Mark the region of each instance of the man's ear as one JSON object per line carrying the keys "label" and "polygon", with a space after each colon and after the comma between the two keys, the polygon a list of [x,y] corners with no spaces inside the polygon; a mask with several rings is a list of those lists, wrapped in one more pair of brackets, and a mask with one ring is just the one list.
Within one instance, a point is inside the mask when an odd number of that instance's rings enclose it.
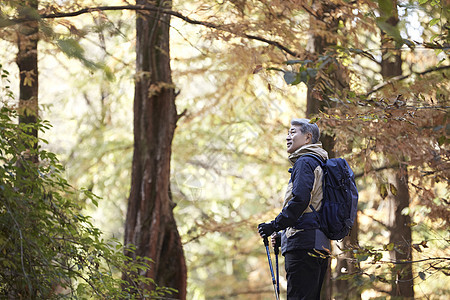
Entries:
{"label": "man's ear", "polygon": [[312,135],[313,134],[309,133],[307,135],[307,141],[308,145],[310,143],[312,143]]}

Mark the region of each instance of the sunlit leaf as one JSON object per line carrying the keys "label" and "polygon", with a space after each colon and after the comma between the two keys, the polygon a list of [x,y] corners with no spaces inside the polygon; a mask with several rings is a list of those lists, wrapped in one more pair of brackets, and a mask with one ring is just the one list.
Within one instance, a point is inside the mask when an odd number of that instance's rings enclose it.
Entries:
{"label": "sunlit leaf", "polygon": [[309,123],[313,124],[318,122],[320,119],[320,117],[315,117],[309,120],[311,121]]}
{"label": "sunlit leaf", "polygon": [[435,18],[431,20],[429,24],[431,26],[435,25],[442,19],[438,18]]}
{"label": "sunlit leaf", "polygon": [[396,185],[390,184],[389,183],[389,188],[391,193],[393,194],[391,195],[397,196],[397,192],[398,192],[396,187],[394,186]]}
{"label": "sunlit leaf", "polygon": [[[435,33],[437,34],[433,34],[430,38],[431,43],[432,42],[441,35],[439,34],[441,33]],[[430,46],[433,46],[433,44],[430,44]]]}
{"label": "sunlit leaf", "polygon": [[389,243],[389,244],[385,246],[386,250],[391,251],[394,249],[394,243]]}

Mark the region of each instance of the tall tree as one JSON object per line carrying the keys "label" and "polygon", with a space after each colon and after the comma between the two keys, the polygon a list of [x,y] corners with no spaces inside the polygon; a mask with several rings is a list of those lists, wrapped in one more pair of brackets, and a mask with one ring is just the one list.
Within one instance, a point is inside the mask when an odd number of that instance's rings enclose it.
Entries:
{"label": "tall tree", "polygon": [[[336,59],[331,55],[323,61],[329,65],[326,76],[321,76],[316,79],[312,79],[308,86],[307,95],[307,105],[306,116],[311,117],[323,112],[325,107],[335,107],[337,103],[330,100],[330,98],[343,97],[349,89],[349,81],[346,68]],[[310,16],[310,36],[309,45],[311,53],[316,59],[321,56],[324,57],[331,51],[333,47],[339,45],[339,35],[343,35],[339,30],[339,24],[344,21],[336,12],[342,9],[339,4],[329,1],[314,1],[312,8],[317,13]],[[351,289],[351,282],[347,280],[341,280],[331,281],[332,273],[331,267],[328,270],[329,274],[326,278],[321,297],[323,299],[330,299],[332,294],[336,294],[343,299],[356,299],[361,297],[355,291]],[[354,272],[355,268],[351,261],[351,253],[347,251],[337,256],[336,278],[348,272]],[[328,152],[330,157],[335,157],[336,153],[334,146],[334,134],[325,133],[320,136],[324,147]],[[357,224],[355,224],[351,236],[345,238],[340,244],[340,249],[348,249],[350,245],[357,243]],[[335,248],[332,252],[336,252]]]}
{"label": "tall tree", "polygon": [[[395,246],[390,252],[391,258],[395,261],[412,261],[412,256],[411,247],[412,243],[411,220],[409,212],[405,213],[405,209],[409,208],[410,202],[408,172],[408,165],[405,157],[397,157],[393,159],[399,160],[398,164],[398,168],[395,172],[395,183],[397,191],[390,200],[390,237],[389,242]],[[402,62],[401,51],[397,46],[392,36],[388,36],[382,29],[381,36],[382,53],[381,68],[381,72],[384,80],[386,81],[394,77],[402,75]],[[414,298],[412,264],[399,264],[394,268],[393,273],[391,295],[393,297]],[[380,1],[381,20],[381,27],[391,31],[398,26],[399,21],[397,5],[397,0],[390,1]]]}
{"label": "tall tree", "polygon": [[[16,57],[16,61],[19,68],[20,83],[19,94],[19,123],[24,124],[34,124],[37,122],[38,114],[38,66],[37,50],[39,37],[39,25],[37,20],[33,20],[33,15],[37,14],[38,4],[39,0],[23,0],[18,2],[18,10],[20,18],[28,18],[31,20],[18,25],[17,38],[18,52]],[[29,134],[37,138],[38,134],[37,129],[31,129]],[[37,162],[37,156],[29,157],[32,161]],[[36,149],[37,144],[28,146]]]}
{"label": "tall tree", "polygon": [[[125,253],[131,257],[147,257],[152,259],[151,268],[147,272],[147,276],[154,279],[157,285],[173,288],[177,290],[179,299],[186,299],[186,283],[187,273],[183,251],[173,212],[174,205],[172,201],[169,188],[170,176],[171,145],[178,118],[175,103],[175,92],[171,77],[169,42],[170,15],[153,12],[139,12],[136,24],[137,32],[136,53],[136,75],[134,109],[134,149],[132,167],[131,189],[128,204],[125,228],[125,244],[135,244],[135,251]],[[171,1],[158,0],[155,5],[162,8],[171,9]],[[154,1],[140,0],[137,5],[154,4]],[[147,287],[153,289],[153,285]]]}
{"label": "tall tree", "polygon": [[[325,37],[317,33],[324,24],[317,20],[315,16],[311,15],[310,18],[310,29],[311,35],[308,42],[311,53],[316,57],[324,54],[327,48],[331,43],[327,41]],[[323,100],[320,93],[313,82],[308,85],[307,94],[306,116],[310,117],[319,113],[326,104]],[[331,263],[329,262],[328,270],[324,282],[321,295],[321,299],[330,299],[333,292],[332,281],[331,283],[332,272],[330,267]],[[323,146],[328,152],[330,157],[334,157],[333,148],[333,137],[330,135],[321,134],[321,139]],[[319,8],[321,12],[329,10],[331,9],[327,7],[322,7],[327,5],[318,1],[313,2],[313,8]],[[334,27],[336,20],[330,24],[330,27]]]}

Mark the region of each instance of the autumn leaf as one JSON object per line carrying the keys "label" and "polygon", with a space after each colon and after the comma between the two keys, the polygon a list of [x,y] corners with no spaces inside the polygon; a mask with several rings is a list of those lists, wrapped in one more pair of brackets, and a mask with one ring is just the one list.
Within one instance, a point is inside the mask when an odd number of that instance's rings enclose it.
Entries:
{"label": "autumn leaf", "polygon": [[25,77],[24,80],[23,85],[26,86],[30,86],[31,88],[33,81],[33,79],[29,77]]}
{"label": "autumn leaf", "polygon": [[391,251],[394,249],[394,243],[391,243],[385,246],[385,248],[386,250]]}
{"label": "autumn leaf", "polygon": [[26,86],[32,86],[35,80],[34,81],[33,75],[35,75],[35,73],[32,69],[31,71],[24,72],[22,72],[26,74],[25,75],[23,85]]}
{"label": "autumn leaf", "polygon": [[317,123],[320,119],[320,117],[314,117],[316,118],[312,118],[309,123],[313,124]]}
{"label": "autumn leaf", "polygon": [[259,73],[263,68],[262,65],[259,65],[255,66],[255,67],[252,73],[255,74]]}
{"label": "autumn leaf", "polygon": [[419,252],[422,252],[422,249],[420,248],[420,244],[412,244],[412,248]]}
{"label": "autumn leaf", "polygon": [[393,184],[389,184],[390,190],[390,191],[392,194],[392,195],[396,196],[397,194],[397,189]]}

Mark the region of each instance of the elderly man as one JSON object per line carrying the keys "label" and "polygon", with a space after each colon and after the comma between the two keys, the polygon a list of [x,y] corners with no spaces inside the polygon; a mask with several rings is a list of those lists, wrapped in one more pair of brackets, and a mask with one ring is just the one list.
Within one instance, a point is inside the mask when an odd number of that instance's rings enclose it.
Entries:
{"label": "elderly man", "polygon": [[318,221],[312,209],[319,210],[322,204],[322,180],[323,172],[318,160],[306,154],[312,154],[324,161],[328,159],[328,155],[319,141],[320,133],[318,126],[307,119],[293,119],[286,138],[287,144],[288,159],[292,167],[289,171],[291,175],[285,196],[283,209],[273,221],[257,225],[259,233],[263,239],[272,235],[272,243],[278,242],[281,237],[281,252],[285,259],[285,265],[287,280],[287,300],[314,299],[320,299],[320,292],[328,265],[328,258],[324,255],[318,255],[318,251],[325,253],[330,247],[330,241],[320,229]]}

